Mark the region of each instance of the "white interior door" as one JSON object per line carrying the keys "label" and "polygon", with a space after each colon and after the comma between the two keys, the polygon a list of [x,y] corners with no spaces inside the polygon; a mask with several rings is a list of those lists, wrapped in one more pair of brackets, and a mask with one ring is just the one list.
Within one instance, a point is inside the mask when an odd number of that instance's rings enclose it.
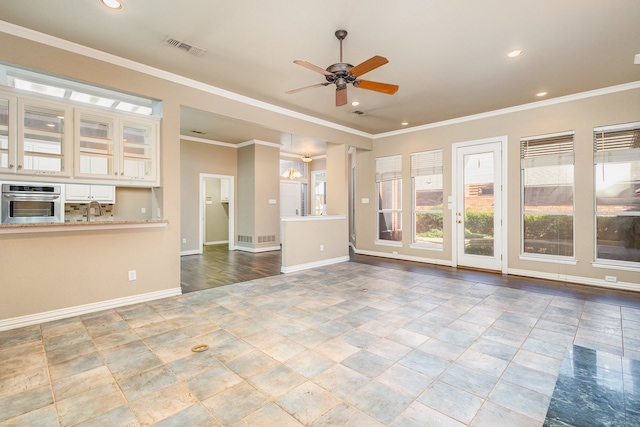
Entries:
{"label": "white interior door", "polygon": [[301,183],[297,181],[280,181],[280,213],[282,217],[289,216],[300,216],[301,200]]}
{"label": "white interior door", "polygon": [[502,238],[503,234],[502,200],[502,142],[479,142],[475,144],[466,143],[454,145],[454,182],[456,194],[456,208],[454,212],[455,242],[456,265],[489,270],[503,270]]}

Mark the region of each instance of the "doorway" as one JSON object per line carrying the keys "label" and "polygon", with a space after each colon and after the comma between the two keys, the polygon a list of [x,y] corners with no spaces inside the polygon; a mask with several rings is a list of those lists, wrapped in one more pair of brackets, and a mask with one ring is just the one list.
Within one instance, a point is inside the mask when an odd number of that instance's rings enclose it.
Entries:
{"label": "doorway", "polygon": [[506,260],[502,253],[506,245],[505,236],[506,222],[504,194],[506,194],[505,187],[503,157],[502,153],[506,150],[506,137],[494,138],[453,144],[453,183],[455,206],[453,213],[453,265],[457,266],[506,272]]}
{"label": "doorway", "polygon": [[299,216],[305,214],[301,211],[302,207],[302,193],[301,182],[297,181],[286,181],[282,180],[280,183],[280,213],[281,217],[292,216]]}
{"label": "doorway", "polygon": [[234,177],[226,175],[206,174],[200,173],[200,187],[199,192],[200,196],[199,239],[199,247],[201,254],[205,245],[221,244],[228,243],[228,250],[235,250],[234,229],[234,202],[233,198],[234,190]]}

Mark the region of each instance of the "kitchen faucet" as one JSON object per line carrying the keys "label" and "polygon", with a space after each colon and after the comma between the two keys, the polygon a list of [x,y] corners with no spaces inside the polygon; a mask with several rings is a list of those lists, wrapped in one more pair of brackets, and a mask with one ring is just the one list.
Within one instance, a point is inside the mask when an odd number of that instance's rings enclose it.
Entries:
{"label": "kitchen faucet", "polygon": [[101,216],[103,215],[103,211],[101,206],[99,202],[95,200],[93,200],[88,203],[87,208],[87,222],[90,222],[91,218],[91,210],[92,206],[97,206],[98,210],[98,215]]}

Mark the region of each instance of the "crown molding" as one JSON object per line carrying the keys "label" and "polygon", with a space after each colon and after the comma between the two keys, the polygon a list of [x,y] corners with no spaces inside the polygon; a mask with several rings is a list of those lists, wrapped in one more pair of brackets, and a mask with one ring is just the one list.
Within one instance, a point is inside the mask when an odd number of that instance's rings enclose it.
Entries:
{"label": "crown molding", "polygon": [[213,145],[221,146],[235,149],[239,147],[237,146],[239,145],[230,143],[213,140],[202,138],[184,135],[180,135],[180,140],[185,140],[202,143]]}
{"label": "crown molding", "polygon": [[281,107],[261,101],[179,75],[162,70],[95,49],[6,22],[0,20],[0,32],[12,35],[49,46],[88,57],[152,76],[218,96],[248,105],[290,117],[366,138],[373,138],[371,134]]}
{"label": "crown molding", "polygon": [[640,81],[637,81],[628,83],[584,92],[521,105],[462,117],[409,128],[372,135],[372,139],[379,139],[441,127],[477,120],[523,111],[585,99],[624,91],[632,90],[640,88]]}

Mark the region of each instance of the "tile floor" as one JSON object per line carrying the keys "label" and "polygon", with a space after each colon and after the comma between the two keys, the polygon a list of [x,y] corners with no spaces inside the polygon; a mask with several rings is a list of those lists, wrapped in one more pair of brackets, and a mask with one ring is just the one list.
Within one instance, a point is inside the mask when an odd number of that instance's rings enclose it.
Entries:
{"label": "tile floor", "polygon": [[[322,268],[241,283],[4,332],[0,332],[0,426],[341,426],[542,426],[568,349],[575,345],[640,360],[640,309],[491,285],[347,262]],[[208,344],[209,350],[197,354],[190,350],[198,344]]]}

